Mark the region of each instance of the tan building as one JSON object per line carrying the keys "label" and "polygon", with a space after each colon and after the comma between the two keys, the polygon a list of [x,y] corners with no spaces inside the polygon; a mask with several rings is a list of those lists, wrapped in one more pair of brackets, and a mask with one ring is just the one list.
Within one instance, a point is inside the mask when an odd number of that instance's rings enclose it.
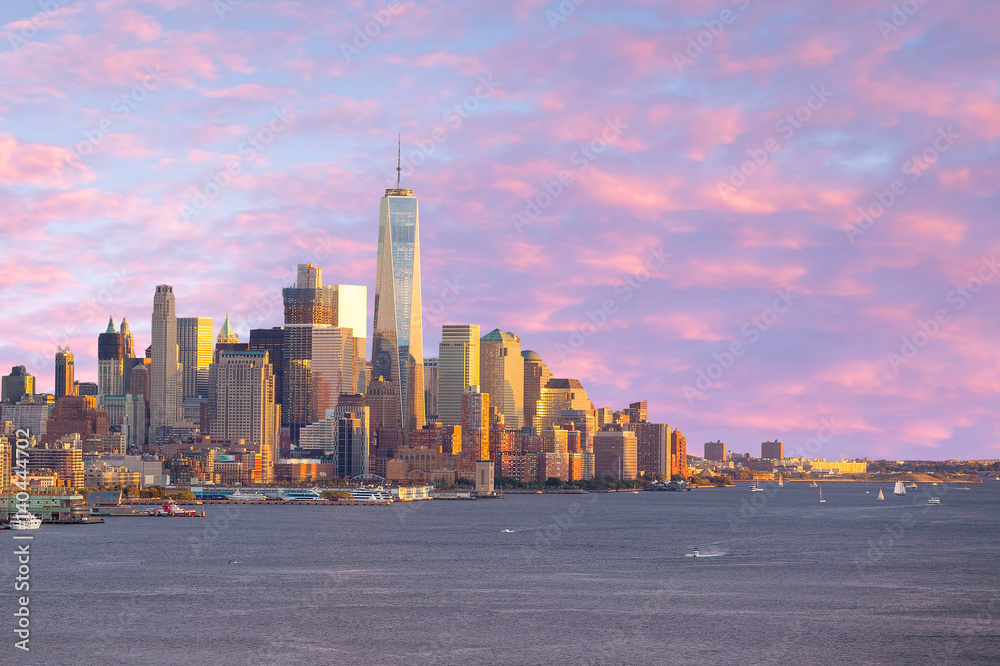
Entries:
{"label": "tan building", "polygon": [[491,403],[504,415],[507,426],[518,430],[523,426],[524,394],[523,388],[524,376],[524,359],[521,354],[520,337],[514,334],[495,329],[480,339],[480,383],[483,392],[491,395]]}
{"label": "tan building", "polygon": [[84,484],[86,488],[94,488],[119,486],[126,487],[130,486],[135,487],[141,487],[141,473],[131,471],[125,467],[110,466],[104,462],[99,462],[95,466],[86,468],[84,472]]}
{"label": "tan building", "polygon": [[467,325],[446,325],[442,327],[442,340],[439,346],[439,356],[437,360],[437,406],[438,420],[445,425],[461,425],[462,411],[462,397],[468,386],[480,385],[480,326],[469,324]]}
{"label": "tan building", "polygon": [[542,395],[542,390],[552,377],[551,371],[542,359],[535,351],[526,350],[521,353],[524,363],[523,398],[523,421],[525,426],[533,427],[537,413],[538,403]]}
{"label": "tan building", "polygon": [[547,382],[546,386],[542,389],[542,396],[538,404],[534,427],[539,432],[549,429],[560,422],[560,410],[574,410],[593,411],[594,407],[581,383],[577,379],[553,378]]}
{"label": "tan building", "polygon": [[221,354],[217,370],[216,403],[216,416],[212,423],[212,439],[244,440],[248,449],[259,451],[264,459],[263,482],[270,482],[273,477],[273,465],[277,452],[278,434],[280,427],[280,409],[275,402],[275,381],[266,351],[228,351]]}
{"label": "tan building", "polygon": [[56,472],[64,485],[71,487],[82,487],[84,482],[84,469],[82,455],[82,442],[78,436],[72,435],[43,446],[28,449],[28,466],[29,472],[39,471]]}
{"label": "tan building", "polygon": [[609,476],[615,479],[628,480],[637,478],[637,439],[634,432],[623,430],[608,430],[596,433],[594,439],[595,471],[595,478]]}

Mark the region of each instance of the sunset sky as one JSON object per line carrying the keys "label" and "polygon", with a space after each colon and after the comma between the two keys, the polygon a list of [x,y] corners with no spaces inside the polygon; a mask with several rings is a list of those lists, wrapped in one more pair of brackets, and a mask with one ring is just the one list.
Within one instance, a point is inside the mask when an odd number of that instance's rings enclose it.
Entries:
{"label": "sunset sky", "polygon": [[762,441],[780,438],[793,453],[828,422],[836,432],[809,450],[825,458],[1000,458],[1000,263],[1000,79],[1000,7],[989,1],[623,1],[332,2],[224,0],[10,0],[0,5],[0,372],[22,363],[38,378],[37,390],[52,391],[54,348],[69,342],[78,379],[96,381],[96,343],[110,316],[129,319],[139,352],[148,345],[154,285],[173,284],[178,316],[212,316],[218,330],[227,311],[243,341],[252,328],[281,325],[280,288],[291,284],[297,262],[321,266],[325,282],[366,285],[373,299],[379,199],[395,178],[397,133],[402,135],[403,183],[420,198],[425,356],[436,356],[442,323],[473,323],[514,332],[560,376],[580,379],[597,408],[648,399],[650,418],[682,429],[695,455],[709,439],[757,456]]}

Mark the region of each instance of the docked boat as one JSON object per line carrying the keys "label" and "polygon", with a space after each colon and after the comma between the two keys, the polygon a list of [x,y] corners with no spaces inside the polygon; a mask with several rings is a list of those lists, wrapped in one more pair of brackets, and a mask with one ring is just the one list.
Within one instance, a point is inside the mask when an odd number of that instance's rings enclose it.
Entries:
{"label": "docked boat", "polygon": [[285,490],[279,491],[278,496],[282,501],[322,501],[322,495],[317,488],[302,490]]}
{"label": "docked boat", "polygon": [[366,502],[391,502],[393,499],[392,495],[382,487],[369,489],[361,488],[353,488],[349,489],[353,501]]}
{"label": "docked boat", "polygon": [[42,519],[26,511],[19,511],[11,516],[8,523],[8,528],[16,530],[34,530],[39,529],[42,524]]}
{"label": "docked boat", "polygon": [[237,490],[236,492],[224,495],[225,499],[233,501],[260,501],[268,499],[263,493],[255,492],[245,492],[242,490]]}
{"label": "docked boat", "polygon": [[885,499],[884,496],[882,489],[880,489],[879,492],[877,499],[878,500],[883,500]]}
{"label": "docked boat", "polygon": [[907,494],[904,485],[902,481],[896,481],[894,489],[894,494],[899,496]]}
{"label": "docked boat", "polygon": [[940,498],[936,497],[931,497],[928,501],[929,506],[930,505],[939,505],[942,503],[941,502]]}

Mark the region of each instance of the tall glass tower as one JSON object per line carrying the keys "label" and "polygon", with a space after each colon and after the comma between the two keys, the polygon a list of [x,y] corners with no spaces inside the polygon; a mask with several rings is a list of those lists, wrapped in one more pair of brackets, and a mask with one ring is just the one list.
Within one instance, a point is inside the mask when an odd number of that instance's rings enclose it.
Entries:
{"label": "tall glass tower", "polygon": [[[422,428],[425,423],[420,272],[418,201],[410,189],[400,189],[397,182],[397,189],[387,189],[381,200],[372,345],[372,380],[382,377],[384,381],[391,385],[397,396],[390,409],[391,421],[398,424],[406,438],[411,431]],[[399,417],[395,415],[397,401]]]}

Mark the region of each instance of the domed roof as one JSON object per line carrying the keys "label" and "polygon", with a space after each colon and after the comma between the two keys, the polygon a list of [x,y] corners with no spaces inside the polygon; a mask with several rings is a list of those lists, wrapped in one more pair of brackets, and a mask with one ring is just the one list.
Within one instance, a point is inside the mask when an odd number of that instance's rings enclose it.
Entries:
{"label": "domed roof", "polygon": [[534,351],[530,350],[525,350],[520,353],[524,359],[528,361],[542,361],[542,357]]}

